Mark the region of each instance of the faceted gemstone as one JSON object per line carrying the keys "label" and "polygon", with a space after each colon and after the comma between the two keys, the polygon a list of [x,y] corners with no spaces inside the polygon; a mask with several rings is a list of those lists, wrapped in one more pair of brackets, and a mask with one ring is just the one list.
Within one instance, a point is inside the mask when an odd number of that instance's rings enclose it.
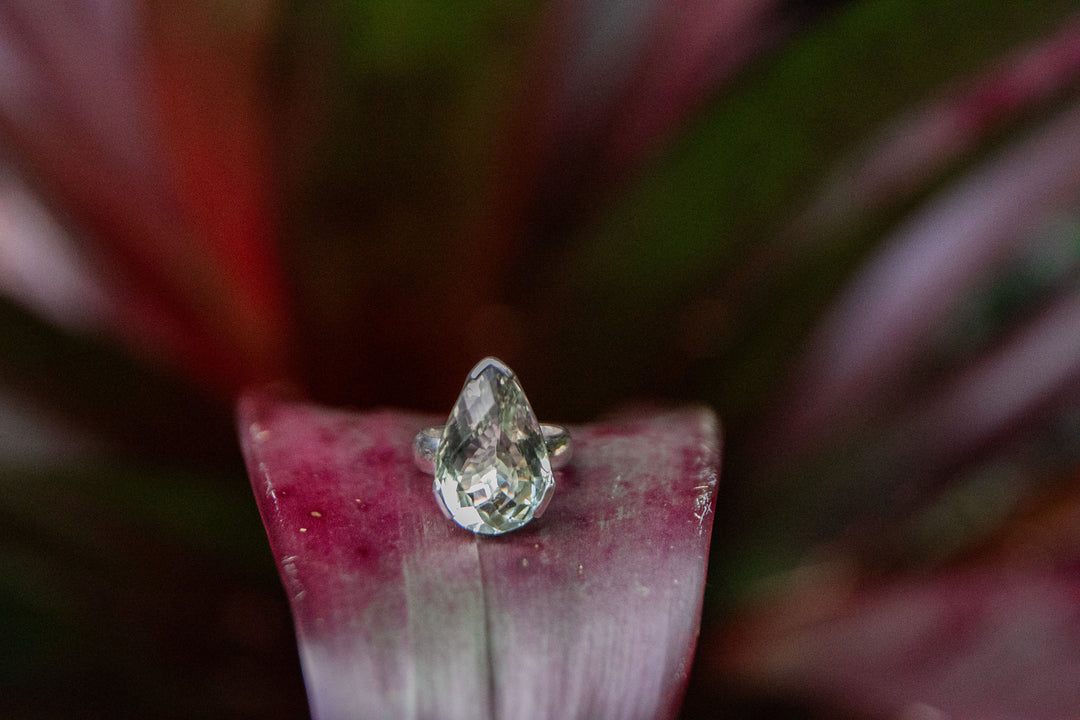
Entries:
{"label": "faceted gemstone", "polygon": [[480,534],[501,534],[521,527],[542,511],[553,490],[554,479],[541,427],[515,375],[505,364],[494,358],[485,358],[472,369],[446,424],[435,459],[433,491],[448,516],[464,528]]}

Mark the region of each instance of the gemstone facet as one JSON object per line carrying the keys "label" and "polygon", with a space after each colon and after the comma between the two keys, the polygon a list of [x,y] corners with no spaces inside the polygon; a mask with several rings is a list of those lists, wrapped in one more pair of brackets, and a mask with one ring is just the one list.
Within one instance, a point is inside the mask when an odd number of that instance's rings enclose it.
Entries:
{"label": "gemstone facet", "polygon": [[501,361],[488,357],[477,364],[470,373],[444,428],[435,460],[433,490],[437,501],[447,515],[459,525],[477,534],[499,534],[520,528],[542,512],[554,489],[554,478],[542,429],[514,373]]}

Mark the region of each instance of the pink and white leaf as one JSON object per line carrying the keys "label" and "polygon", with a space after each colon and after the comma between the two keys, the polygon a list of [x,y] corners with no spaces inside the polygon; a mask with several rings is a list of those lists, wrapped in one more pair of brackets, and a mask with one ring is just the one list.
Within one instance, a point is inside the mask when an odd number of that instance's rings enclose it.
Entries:
{"label": "pink and white leaf", "polygon": [[441,419],[399,411],[357,413],[335,410],[257,393],[246,396],[239,405],[239,427],[253,487],[293,611],[310,703],[318,718],[383,716],[460,718],[672,718],[683,694],[697,635],[718,471],[718,434],[712,413],[702,409],[624,414],[606,422],[574,428],[575,460],[556,475],[557,491],[545,515],[522,530],[499,537],[479,537],[462,530],[439,514],[431,494],[431,479],[412,466],[411,444],[416,431]]}

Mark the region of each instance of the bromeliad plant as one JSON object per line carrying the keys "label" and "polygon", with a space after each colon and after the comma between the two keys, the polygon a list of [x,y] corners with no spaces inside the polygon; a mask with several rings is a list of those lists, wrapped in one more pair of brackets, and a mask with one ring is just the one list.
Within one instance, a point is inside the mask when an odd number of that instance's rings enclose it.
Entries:
{"label": "bromeliad plant", "polygon": [[[1080,708],[1077,391],[1080,386],[1080,16],[1074,3],[702,2],[407,3],[140,3],[129,0],[45,4],[19,0],[0,5],[0,504],[0,714],[17,716],[294,717],[308,707],[320,717],[674,717],[808,716],[1065,718]],[[465,369],[489,353],[505,358],[525,380],[539,417],[570,422],[578,447],[543,518],[507,536],[477,538],[443,519],[409,453],[417,429],[443,422]],[[725,420],[725,467],[716,502],[719,444],[713,410]]]}

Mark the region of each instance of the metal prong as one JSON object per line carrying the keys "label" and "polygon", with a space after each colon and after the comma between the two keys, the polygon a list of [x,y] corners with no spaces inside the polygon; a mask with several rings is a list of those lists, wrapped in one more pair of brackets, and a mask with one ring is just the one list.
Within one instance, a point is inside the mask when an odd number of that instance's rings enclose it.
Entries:
{"label": "metal prong", "polygon": [[535,511],[533,517],[536,519],[540,518],[546,511],[554,494],[555,486],[553,483],[548,489],[548,491]]}
{"label": "metal prong", "polygon": [[572,453],[572,443],[569,431],[561,425],[549,424],[541,424],[542,430],[552,469],[558,469],[563,467],[570,461]]}
{"label": "metal prong", "polygon": [[444,426],[433,426],[425,429],[418,433],[414,440],[413,456],[416,467],[423,472],[430,474],[434,474],[435,460]]}
{"label": "metal prong", "polygon": [[453,516],[447,506],[444,498],[437,488],[433,488],[433,494],[437,505],[444,516],[449,520],[454,520]]}

